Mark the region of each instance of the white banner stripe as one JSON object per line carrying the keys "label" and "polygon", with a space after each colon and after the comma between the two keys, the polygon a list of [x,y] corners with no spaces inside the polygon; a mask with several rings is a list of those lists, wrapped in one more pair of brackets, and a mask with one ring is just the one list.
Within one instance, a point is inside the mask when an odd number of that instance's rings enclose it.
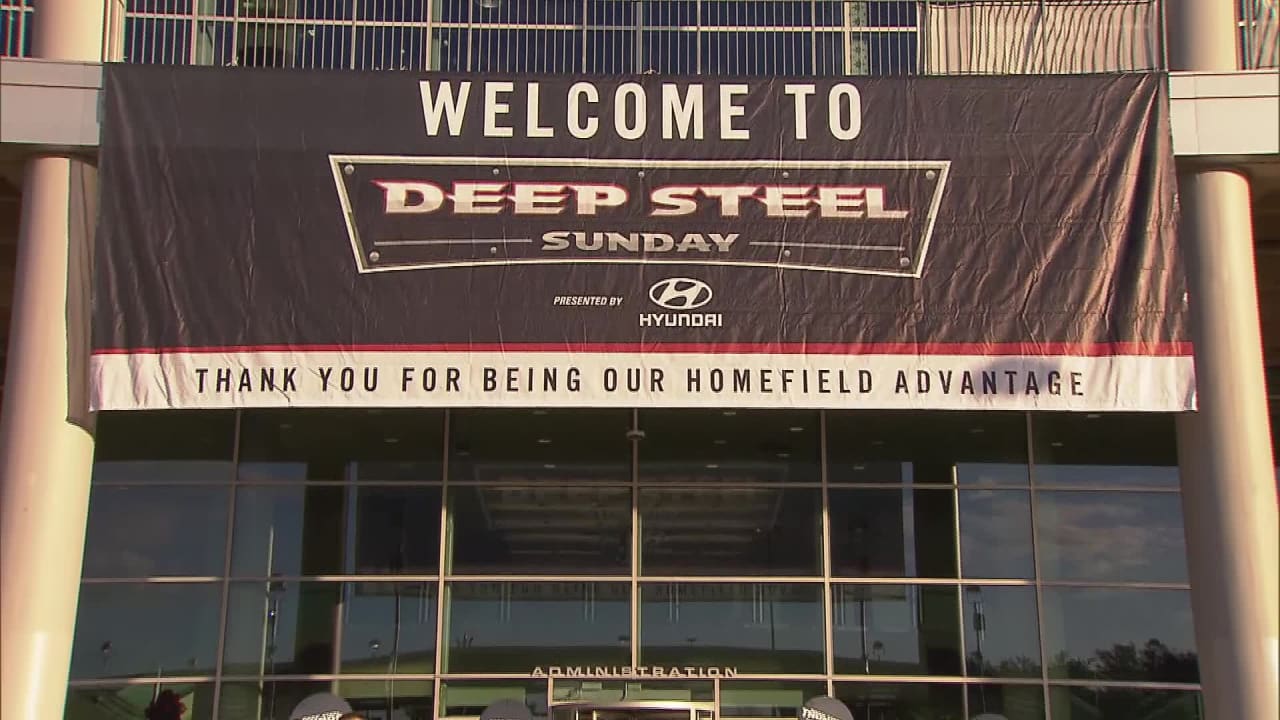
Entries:
{"label": "white banner stripe", "polygon": [[1124,411],[1183,411],[1195,409],[1193,358],[1186,356],[1045,356],[734,354],[693,353],[433,352],[310,352],[106,354],[93,357],[94,410],[274,407],[726,407],[756,408]]}

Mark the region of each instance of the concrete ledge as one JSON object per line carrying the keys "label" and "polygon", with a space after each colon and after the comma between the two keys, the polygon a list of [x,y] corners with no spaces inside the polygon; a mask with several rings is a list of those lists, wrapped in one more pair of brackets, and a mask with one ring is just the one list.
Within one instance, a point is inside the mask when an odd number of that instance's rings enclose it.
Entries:
{"label": "concrete ledge", "polygon": [[1265,69],[1250,71],[1203,73],[1173,73],[1170,78],[1171,120],[1175,155],[1182,157],[1261,156],[1280,154],[1280,69]]}
{"label": "concrete ledge", "polygon": [[0,58],[0,143],[38,146],[56,149],[96,147],[99,143],[99,101],[102,84],[102,66],[98,63],[77,63],[24,59]]}
{"label": "concrete ledge", "polygon": [[[1173,73],[1170,77],[1171,119],[1175,155],[1180,157],[1231,160],[1280,155],[1280,69],[1203,73]],[[70,63],[34,59],[0,58],[0,143],[56,149],[93,148],[99,143],[99,100],[102,83],[102,66],[97,63]]]}

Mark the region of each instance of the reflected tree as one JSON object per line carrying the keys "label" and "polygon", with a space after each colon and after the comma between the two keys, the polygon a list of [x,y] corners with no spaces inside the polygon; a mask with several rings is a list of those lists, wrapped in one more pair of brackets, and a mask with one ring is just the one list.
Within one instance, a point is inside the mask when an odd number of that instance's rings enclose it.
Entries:
{"label": "reflected tree", "polygon": [[1041,673],[1041,666],[1038,659],[1022,655],[1010,658],[1000,658],[998,662],[994,662],[990,659],[977,652],[971,652],[968,657],[969,675],[984,677],[1039,677]]}
{"label": "reflected tree", "polygon": [[1098,649],[1092,656],[1085,658],[1071,658],[1065,653],[1060,653],[1053,659],[1052,666],[1065,670],[1068,677],[1075,679],[1095,679],[1164,682],[1176,682],[1195,683],[1199,678],[1196,652],[1173,650],[1157,639],[1152,638],[1140,646],[1135,643],[1118,643],[1107,649]]}

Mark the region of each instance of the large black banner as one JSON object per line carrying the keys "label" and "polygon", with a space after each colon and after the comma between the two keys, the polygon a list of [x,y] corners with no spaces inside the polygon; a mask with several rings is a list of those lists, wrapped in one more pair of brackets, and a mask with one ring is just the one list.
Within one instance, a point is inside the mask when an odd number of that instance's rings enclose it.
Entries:
{"label": "large black banner", "polygon": [[1174,182],[1164,77],[1158,75],[902,78],[565,77],[241,70],[112,65],[107,70],[94,327],[94,382],[98,409],[253,406],[692,406],[1187,410],[1194,405],[1192,361],[1185,333],[1185,286],[1176,248]]}

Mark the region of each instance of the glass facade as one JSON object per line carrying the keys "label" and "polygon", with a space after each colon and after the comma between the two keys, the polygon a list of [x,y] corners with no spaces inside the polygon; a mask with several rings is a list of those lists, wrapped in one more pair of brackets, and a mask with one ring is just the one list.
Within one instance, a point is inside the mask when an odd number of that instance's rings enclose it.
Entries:
{"label": "glass facade", "polygon": [[[1172,417],[1154,415],[591,410],[112,412],[100,417],[83,580],[66,717],[76,720],[138,717],[157,691],[169,689],[184,697],[188,720],[284,720],[300,699],[316,691],[336,691],[372,718],[396,720],[475,716],[494,698],[523,697],[537,715],[555,714],[562,703],[642,699],[701,703],[722,718],[792,717],[807,698],[830,693],[846,702],[858,719],[1199,720],[1198,672],[1189,605]],[[648,668],[646,677],[619,678],[616,668]]]}

